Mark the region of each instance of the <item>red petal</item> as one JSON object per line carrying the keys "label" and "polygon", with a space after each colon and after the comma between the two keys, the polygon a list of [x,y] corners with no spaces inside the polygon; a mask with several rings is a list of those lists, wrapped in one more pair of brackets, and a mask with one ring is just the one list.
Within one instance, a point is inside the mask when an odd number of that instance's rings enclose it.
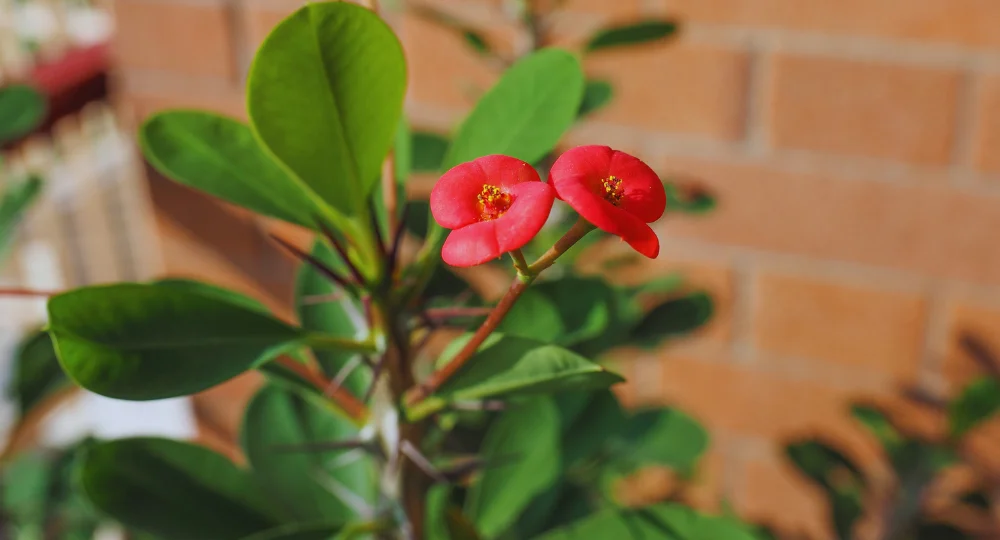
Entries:
{"label": "red petal", "polygon": [[662,217],[666,207],[666,195],[662,182],[656,173],[646,164],[639,159],[623,152],[615,151],[611,159],[610,174],[622,179],[623,197],[619,206],[647,223],[653,222]]}
{"label": "red petal", "polygon": [[444,228],[456,229],[479,221],[481,216],[477,201],[477,197],[481,192],[484,185],[489,184],[497,186],[506,191],[511,191],[518,184],[531,181],[540,182],[537,172],[530,164],[512,157],[497,155],[491,155],[458,165],[447,172],[438,180],[431,192],[430,207],[435,220]]}
{"label": "red petal", "polygon": [[442,258],[449,265],[460,267],[474,266],[499,257],[504,253],[523,247],[537,234],[547,219],[554,200],[554,191],[548,184],[540,182],[525,182],[512,186],[513,201],[509,210],[496,220],[475,223],[452,231],[447,238],[442,249]]}
{"label": "red petal", "polygon": [[586,187],[595,194],[603,193],[603,186],[600,182],[609,176],[614,151],[608,146],[589,145],[572,148],[561,155],[553,165],[550,171],[549,181],[556,190],[558,197],[562,198],[562,186],[570,184],[580,184]]}

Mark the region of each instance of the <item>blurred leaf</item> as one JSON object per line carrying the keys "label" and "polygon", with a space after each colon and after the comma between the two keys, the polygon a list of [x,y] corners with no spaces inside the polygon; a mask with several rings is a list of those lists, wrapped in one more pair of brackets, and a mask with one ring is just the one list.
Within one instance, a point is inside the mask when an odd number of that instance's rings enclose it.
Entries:
{"label": "blurred leaf", "polygon": [[940,523],[921,523],[918,528],[915,536],[912,540],[971,540],[976,537],[959,529],[952,525]]}
{"label": "blurred leaf", "polygon": [[841,484],[851,485],[857,483],[864,484],[865,480],[863,473],[851,460],[832,447],[816,440],[808,440],[790,444],[785,447],[786,454],[802,473],[826,489],[832,489]]}
{"label": "blurred leaf", "polygon": [[499,330],[507,334],[565,346],[599,336],[610,322],[617,292],[603,280],[599,278],[566,277],[561,279],[542,282],[527,289],[500,325]]}
{"label": "blurred leaf", "polygon": [[1000,380],[990,377],[982,377],[976,379],[967,385],[956,400],[952,402],[949,408],[949,425],[950,435],[953,439],[957,439],[995,415],[1000,409]]}
{"label": "blurred leaf", "polygon": [[[566,391],[605,388],[623,380],[619,375],[608,372],[602,367],[566,349],[523,338],[493,334],[464,366],[432,395],[409,410],[408,415],[413,420],[422,418],[439,410],[456,401],[474,401],[484,399]],[[451,355],[446,352],[439,358],[439,365],[446,362],[458,352],[461,343],[457,340],[451,348]]]}
{"label": "blurred leaf", "polygon": [[[300,323],[304,329],[342,338],[364,340],[368,334],[368,327],[363,308],[358,300],[349,293],[331,281],[310,264],[301,264],[297,273],[295,288],[295,304]],[[357,356],[356,352],[332,349],[317,350],[312,352],[328,377],[335,377],[345,365]],[[312,246],[312,254],[331,268],[346,274],[343,262],[324,241],[317,240]],[[364,395],[371,381],[371,373],[362,366],[353,370],[344,382],[344,386],[357,395]],[[317,302],[317,298],[340,294],[340,299]]]}
{"label": "blurred leaf", "polygon": [[664,187],[667,197],[667,212],[680,212],[690,214],[703,214],[712,211],[716,206],[716,200],[712,194],[698,187],[685,186],[681,186],[670,183],[664,183]]}
{"label": "blurred leaf", "polygon": [[[42,181],[34,176],[16,183],[8,183],[0,196],[0,259],[6,258],[14,239],[19,225],[26,215],[31,206],[40,194],[42,187]],[[2,170],[2,163],[0,163],[0,170]]]}
{"label": "blurred leaf", "polygon": [[37,125],[43,121],[46,113],[46,105],[44,96],[33,88],[25,85],[12,85],[0,89],[0,145],[12,141],[30,133]]}
{"label": "blurred leaf", "polygon": [[491,47],[482,35],[478,32],[468,29],[464,29],[462,32],[462,36],[466,44],[480,55],[487,55],[491,53]]}
{"label": "blurred leaf", "polygon": [[613,87],[610,82],[599,80],[588,80],[585,85],[583,98],[578,113],[578,117],[584,117],[604,107],[610,102],[613,97]]}
{"label": "blurred leaf", "polygon": [[585,47],[585,51],[590,52],[616,47],[636,45],[661,40],[672,36],[679,30],[676,22],[668,20],[646,20],[639,22],[603,29],[593,35]]}
{"label": "blurred leaf", "polygon": [[258,50],[249,74],[247,100],[249,113],[255,132],[276,157],[329,204],[349,216],[362,211],[367,196],[379,181],[382,165],[398,128],[406,85],[406,66],[400,43],[388,25],[369,9],[347,2],[310,3],[287,18],[274,29]]}
{"label": "blurred leaf", "polygon": [[554,403],[549,398],[538,398],[504,412],[494,423],[486,433],[481,452],[488,465],[480,478],[468,491],[465,507],[466,513],[485,538],[493,538],[513,525],[535,496],[542,493],[556,482],[560,475],[560,468],[559,414]]}
{"label": "blurred leaf", "polygon": [[882,412],[873,407],[858,405],[852,406],[852,416],[857,420],[875,436],[885,450],[887,455],[891,457],[897,453],[904,440],[903,437]]}
{"label": "blurred leaf", "polygon": [[452,540],[480,540],[480,537],[475,527],[462,513],[458,508],[448,508],[446,511],[446,525]]}
{"label": "blurred leaf", "polygon": [[120,399],[149,400],[192,394],[227,380],[302,342],[307,334],[255,310],[218,296],[172,286],[149,284],[119,284],[78,289],[52,297],[49,301],[49,330],[63,369],[81,386],[99,394]]}
{"label": "blurred leaf", "polygon": [[212,113],[189,110],[174,110],[155,114],[145,121],[140,130],[139,139],[143,153],[152,166],[162,174],[178,182],[263,215],[315,229],[317,217],[326,215],[330,209],[309,187],[273,160],[255,138],[251,129],[238,121]]}
{"label": "blurred leaf", "polygon": [[291,391],[273,386],[265,386],[255,396],[246,409],[241,439],[244,451],[259,481],[283,508],[298,521],[305,522],[347,523],[358,516],[351,506],[352,500],[346,502],[328,488],[330,478],[352,493],[360,500],[370,504],[375,498],[376,479],[374,465],[371,460],[363,457],[337,468],[329,465],[343,451],[323,451],[307,447],[311,445],[356,439],[359,434],[357,427],[317,399],[315,403]]}
{"label": "blurred leaf", "polygon": [[435,133],[420,131],[413,131],[412,136],[411,170],[416,173],[440,172],[450,144],[446,137]]}
{"label": "blurred leaf", "polygon": [[8,391],[8,395],[16,400],[19,406],[19,413],[21,418],[47,397],[56,391],[67,386],[70,381],[61,368],[49,335],[43,331],[36,331],[23,340],[14,356],[14,371],[12,385]]}
{"label": "blurred leaf", "polygon": [[695,292],[679,298],[672,299],[652,309],[639,323],[633,330],[630,341],[642,346],[649,347],[656,346],[665,339],[682,335],[689,333],[708,323],[714,312],[714,304],[711,297],[706,292]]}
{"label": "blurred leaf", "polygon": [[[504,154],[533,164],[549,152],[574,122],[583,96],[584,77],[578,58],[564,50],[548,48],[533,53],[521,59],[505,72],[498,83],[479,100],[473,110],[458,129],[444,161],[444,169],[490,154]],[[445,230],[432,221],[426,249],[436,253],[445,239]]]}
{"label": "blurred leaf", "polygon": [[835,491],[829,494],[831,498],[831,511],[834,528],[840,540],[850,540],[854,538],[854,526],[864,514],[864,505],[863,496],[860,490],[847,488]]}
{"label": "blurred leaf", "polygon": [[452,540],[446,521],[446,512],[451,504],[451,489],[449,485],[443,484],[435,484],[428,491],[426,499],[425,534],[426,540]]}
{"label": "blurred leaf", "polygon": [[991,506],[990,498],[987,492],[980,490],[975,490],[964,493],[958,499],[964,504],[983,510],[989,510]]}
{"label": "blurred leaf", "polygon": [[331,540],[341,528],[340,526],[324,524],[290,524],[258,533],[246,537],[240,540]]}
{"label": "blurred leaf", "polygon": [[81,485],[92,502],[101,510],[127,526],[146,531],[166,540],[236,540],[280,525],[273,508],[248,472],[239,469],[224,457],[202,447],[172,440],[151,438],[131,438],[100,443],[89,449],[83,461],[80,473]]}
{"label": "blurred leaf", "polygon": [[686,475],[692,472],[698,460],[708,447],[708,433],[695,419],[675,409],[661,408],[650,410],[638,411],[628,419],[625,429],[625,445],[620,456],[633,465],[632,470],[651,464],[668,466]]}
{"label": "blurred leaf", "polygon": [[3,510],[5,515],[19,523],[43,523],[45,519],[46,506],[48,502],[50,485],[53,480],[50,460],[42,453],[29,451],[19,455],[10,463],[5,466],[3,472]]}
{"label": "blurred leaf", "polygon": [[638,429],[630,425],[630,421],[614,393],[609,390],[602,390],[597,392],[572,392],[560,394],[556,399],[561,418],[563,438],[563,459],[565,467],[571,467],[579,462],[591,459],[608,445],[624,435],[630,428]]}
{"label": "blurred leaf", "polygon": [[671,504],[661,504],[638,510],[608,509],[539,537],[535,540],[645,539],[684,540],[753,540],[753,536],[744,525],[729,518],[708,516],[683,506]]}

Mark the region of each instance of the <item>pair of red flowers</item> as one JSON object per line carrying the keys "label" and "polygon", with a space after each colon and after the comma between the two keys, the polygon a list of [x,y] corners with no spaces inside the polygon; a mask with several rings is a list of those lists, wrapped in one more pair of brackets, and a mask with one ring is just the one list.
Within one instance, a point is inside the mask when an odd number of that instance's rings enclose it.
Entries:
{"label": "pair of red flowers", "polygon": [[442,249],[442,259],[451,266],[464,267],[478,265],[524,246],[537,234],[547,220],[555,198],[565,201],[587,221],[606,232],[617,235],[640,253],[654,259],[659,253],[659,240],[648,225],[661,217],[666,207],[665,191],[656,173],[638,158],[605,146],[580,146],[567,151],[558,158],[551,169],[548,183],[542,182],[534,168],[526,162],[503,155],[487,156],[456,166],[443,175],[431,192],[430,207],[434,218],[441,226],[452,230]]}

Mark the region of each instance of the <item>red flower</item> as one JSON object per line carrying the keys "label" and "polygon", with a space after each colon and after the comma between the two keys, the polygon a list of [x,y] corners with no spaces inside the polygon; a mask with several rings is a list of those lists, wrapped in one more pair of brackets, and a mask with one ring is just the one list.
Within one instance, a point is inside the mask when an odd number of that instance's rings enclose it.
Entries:
{"label": "red flower", "polygon": [[434,218],[441,226],[452,230],[442,247],[442,258],[448,264],[459,267],[474,266],[499,257],[504,253],[521,248],[537,234],[547,219],[555,197],[552,187],[541,181],[535,169],[528,163],[504,155],[491,155],[458,165],[443,175],[433,188],[430,199],[430,207]]}
{"label": "red flower", "polygon": [[666,205],[666,196],[664,188],[658,176],[650,167],[634,156],[603,146],[592,145],[573,148],[561,155],[551,169],[549,182],[554,188],[558,197],[566,202],[585,219],[602,230],[619,236],[637,251],[650,258],[655,258],[659,251],[659,240],[647,224],[656,221],[663,215]]}

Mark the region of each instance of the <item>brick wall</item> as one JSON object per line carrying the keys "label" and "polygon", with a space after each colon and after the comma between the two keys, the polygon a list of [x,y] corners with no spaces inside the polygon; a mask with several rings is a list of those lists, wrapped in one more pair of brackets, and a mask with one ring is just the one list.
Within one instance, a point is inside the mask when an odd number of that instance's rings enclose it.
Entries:
{"label": "brick wall", "polygon": [[[957,332],[971,329],[1000,349],[1000,134],[1000,2],[985,0],[567,0],[567,12],[556,23],[556,43],[571,44],[606,22],[644,14],[677,16],[686,23],[681,39],[672,43],[592,56],[585,64],[589,74],[614,81],[617,99],[570,135],[568,143],[604,143],[640,154],[665,175],[700,181],[720,196],[719,210],[706,217],[672,217],[659,227],[665,246],[660,259],[628,268],[624,279],[637,280],[679,269],[716,296],[720,317],[695,338],[622,363],[633,378],[627,395],[634,403],[677,402],[713,428],[711,500],[727,499],[745,515],[825,537],[823,511],[817,494],[780,460],[780,442],[792,436],[822,431],[872,462],[872,443],[853,427],[844,410],[849,399],[888,396],[898,384],[919,381],[944,390],[970,373],[956,345]],[[242,82],[252,50],[276,21],[302,3],[296,0],[117,0],[119,92],[139,117],[164,107],[199,106],[242,116]],[[447,131],[497,75],[455,36],[414,17],[394,18],[410,54],[411,82],[408,109],[416,124]],[[515,37],[513,29],[501,23],[491,0],[434,0],[434,4],[463,13],[500,45]]]}

